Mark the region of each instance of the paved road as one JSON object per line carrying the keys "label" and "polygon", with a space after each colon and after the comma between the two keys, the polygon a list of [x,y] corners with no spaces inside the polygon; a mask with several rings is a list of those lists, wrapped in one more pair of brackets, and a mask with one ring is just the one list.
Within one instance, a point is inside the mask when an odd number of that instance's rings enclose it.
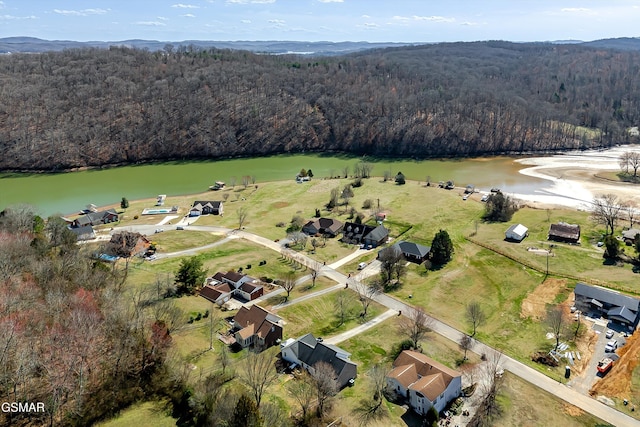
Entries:
{"label": "paved road", "polygon": [[[548,377],[532,368],[501,353],[501,364],[504,369],[552,394],[557,397],[615,426],[640,426],[640,421],[633,418],[590,397],[582,394]],[[187,226],[185,230],[224,232],[230,233],[282,253],[283,249],[278,243],[257,235],[243,231],[232,230],[221,227],[203,226]],[[338,283],[334,288],[339,289],[343,283],[350,283],[349,289],[356,291],[365,285],[355,278],[350,278],[328,266],[321,266],[320,270],[321,274]],[[433,331],[457,343],[464,333],[432,317],[429,325]],[[410,305],[384,294],[379,294],[373,299],[396,313],[401,310],[404,314],[409,313],[412,308]],[[318,262],[300,253],[295,253],[296,261],[311,268],[317,268]],[[472,351],[478,354],[489,354],[497,350],[477,341]],[[137,228],[133,226],[125,228],[131,230]],[[201,250],[200,247],[193,250]]]}

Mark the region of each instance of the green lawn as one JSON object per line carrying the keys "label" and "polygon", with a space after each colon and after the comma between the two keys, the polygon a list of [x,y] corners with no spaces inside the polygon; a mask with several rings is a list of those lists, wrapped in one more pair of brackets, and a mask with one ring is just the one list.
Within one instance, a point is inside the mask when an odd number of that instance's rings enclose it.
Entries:
{"label": "green lawn", "polygon": [[[291,337],[296,338],[307,333],[312,333],[317,337],[326,337],[338,334],[360,325],[363,320],[358,316],[362,311],[362,306],[357,299],[356,293],[350,290],[337,290],[306,301],[285,307],[277,312],[287,323],[284,329],[285,338]],[[340,292],[348,299],[347,314],[345,321],[341,326],[336,314],[334,303]],[[384,307],[374,302],[370,306],[365,320],[369,320],[385,311]]]}
{"label": "green lawn", "polygon": [[97,424],[98,427],[129,427],[133,426],[140,427],[168,427],[176,425],[176,419],[171,417],[171,409],[168,409],[166,404],[161,402],[145,402],[135,405],[122,411],[118,416],[108,421],[102,422]]}

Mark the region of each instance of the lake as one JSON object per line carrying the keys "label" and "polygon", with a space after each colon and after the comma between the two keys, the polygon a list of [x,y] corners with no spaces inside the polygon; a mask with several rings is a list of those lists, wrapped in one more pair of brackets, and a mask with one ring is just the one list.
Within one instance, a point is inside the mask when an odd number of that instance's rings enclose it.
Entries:
{"label": "lake", "polygon": [[[313,171],[314,179],[340,175],[345,167],[353,167],[361,158],[351,156],[312,154],[298,154],[266,157],[228,160],[171,162],[52,174],[0,174],[0,210],[11,205],[23,203],[33,204],[41,215],[46,216],[56,213],[72,213],[80,210],[90,203],[100,206],[119,202],[123,196],[131,200],[154,197],[160,194],[174,195],[205,192],[215,181],[225,181],[228,185],[234,176],[239,185],[244,175],[255,176],[257,182],[293,179],[302,168]],[[373,166],[373,175],[382,176],[387,169],[393,175],[401,171],[408,179],[425,181],[428,175],[433,182],[452,180],[459,186],[472,184],[483,191],[495,186],[512,193],[530,194],[550,183],[540,178],[523,175],[517,172],[524,167],[508,156],[487,158],[451,160],[419,160],[367,159]]]}

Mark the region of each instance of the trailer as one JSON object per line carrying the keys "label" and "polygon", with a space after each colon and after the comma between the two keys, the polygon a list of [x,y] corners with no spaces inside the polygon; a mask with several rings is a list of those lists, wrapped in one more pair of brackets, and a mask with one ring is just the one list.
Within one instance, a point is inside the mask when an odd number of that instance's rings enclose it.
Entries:
{"label": "trailer", "polygon": [[598,362],[597,367],[598,372],[602,373],[603,374],[607,373],[611,368],[613,365],[613,360],[610,358],[606,357],[604,358]]}

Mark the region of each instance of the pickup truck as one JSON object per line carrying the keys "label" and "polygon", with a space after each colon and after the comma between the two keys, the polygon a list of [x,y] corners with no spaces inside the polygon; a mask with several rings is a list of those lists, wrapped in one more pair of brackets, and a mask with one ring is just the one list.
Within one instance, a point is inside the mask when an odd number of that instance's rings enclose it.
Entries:
{"label": "pickup truck", "polygon": [[614,352],[617,348],[617,340],[611,340],[606,344],[605,348],[605,352]]}
{"label": "pickup truck", "polygon": [[597,368],[598,372],[603,373],[603,374],[609,371],[613,365],[613,360],[607,357],[605,357],[598,362]]}

